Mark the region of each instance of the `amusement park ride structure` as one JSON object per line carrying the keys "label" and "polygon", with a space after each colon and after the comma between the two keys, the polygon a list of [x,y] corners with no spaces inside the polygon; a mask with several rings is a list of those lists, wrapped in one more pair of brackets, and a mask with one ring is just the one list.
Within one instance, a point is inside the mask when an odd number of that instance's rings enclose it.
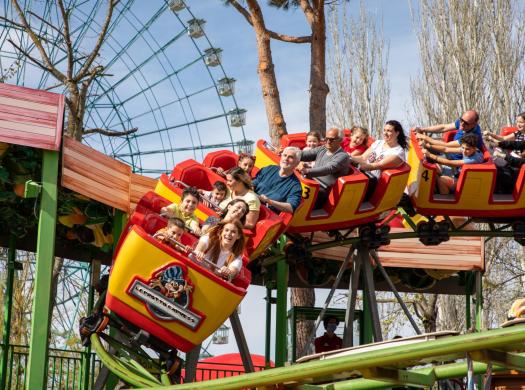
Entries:
{"label": "amusement park ride structure", "polygon": [[[417,143],[412,143],[407,164],[399,168],[383,171],[374,196],[364,200],[368,180],[357,170],[338,180],[323,210],[312,210],[319,184],[299,176],[303,190],[303,201],[293,215],[277,215],[262,206],[259,220],[253,232],[248,232],[243,271],[232,282],[223,280],[210,269],[193,261],[190,257],[154,240],[150,235],[167,223],[159,214],[161,206],[180,200],[183,186],[194,185],[208,191],[216,180],[223,180],[211,167],[230,168],[236,164],[236,153],[226,151],[212,152],[202,162],[187,160],[176,165],[170,175],[162,175],[158,181],[134,174],[128,166],[61,135],[63,99],[61,95],[2,84],[0,88],[0,98],[14,106],[25,103],[29,122],[44,116],[48,117],[46,124],[30,131],[6,116],[0,141],[43,149],[42,184],[27,182],[25,196],[41,196],[38,238],[36,245],[37,269],[27,384],[31,388],[45,387],[46,357],[52,263],[54,257],[58,178],[62,186],[117,209],[114,235],[121,238],[115,247],[109,283],[94,309],[95,321],[83,340],[95,349],[107,368],[129,384],[140,388],[172,384],[178,367],[177,350],[187,352],[186,379],[191,378],[199,344],[229,317],[248,373],[252,370],[248,350],[236,309],[251,282],[264,283],[269,291],[268,306],[272,300],[270,290],[277,289],[275,362],[278,369],[198,384],[199,388],[240,388],[288,383],[292,386],[368,389],[403,384],[425,387],[443,379],[467,376],[471,385],[475,373],[510,369],[525,370],[525,358],[517,353],[525,344],[524,325],[459,336],[447,334],[423,335],[404,304],[387,270],[391,267],[432,268],[474,271],[464,293],[477,292],[475,329],[481,331],[481,301],[482,241],[469,237],[492,236],[513,237],[522,244],[524,237],[521,187],[502,199],[490,193],[495,177],[495,169],[491,161],[466,167],[461,172],[457,194],[450,197],[438,197],[426,188],[434,181],[433,165],[423,160]],[[318,356],[294,366],[285,368],[287,346],[286,299],[287,286],[308,286],[308,271],[297,278],[288,277],[292,266],[299,276],[309,262],[321,261],[320,252],[325,262],[336,261],[336,277],[319,285],[348,289],[344,344],[348,348],[337,353]],[[382,336],[375,295],[378,278],[396,296],[418,337],[351,349],[357,289],[364,289],[364,314],[365,342],[382,342]],[[466,237],[472,249],[456,256],[456,266],[424,249],[456,238]],[[384,254],[395,253],[396,243],[408,239],[420,241],[424,261],[402,259]],[[277,161],[277,154],[263,141],[258,141],[256,153],[256,171]],[[200,203],[196,215],[201,221],[217,212]],[[283,146],[297,144],[305,135],[283,136]],[[162,292],[168,283],[176,282],[177,294],[170,298]],[[393,232],[390,228],[402,218],[410,229]],[[434,285],[434,291],[449,291],[445,278]],[[184,246],[193,244],[196,238],[187,232],[182,239]],[[161,360],[152,360],[141,346],[152,348]],[[469,227],[470,222],[481,222],[486,229]],[[425,210],[424,217],[415,223],[414,214]],[[117,332],[117,336],[104,332],[108,324]],[[437,362],[445,363],[439,366],[415,367]],[[498,218],[491,214],[492,206],[498,208]],[[403,195],[408,182],[409,203]],[[182,384],[180,388],[196,388],[191,384]],[[457,215],[465,217],[461,222],[451,217]],[[449,363],[466,358],[468,363]],[[130,213],[127,225],[123,216]],[[63,163],[59,171],[59,154]],[[380,274],[374,277],[374,266]],[[318,326],[324,308],[316,321]]]}

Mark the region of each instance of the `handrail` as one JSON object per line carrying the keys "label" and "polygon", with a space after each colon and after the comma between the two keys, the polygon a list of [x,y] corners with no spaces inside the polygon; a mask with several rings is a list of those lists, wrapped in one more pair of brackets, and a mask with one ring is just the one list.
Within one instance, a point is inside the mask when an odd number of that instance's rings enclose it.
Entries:
{"label": "handrail", "polygon": [[[188,246],[173,238],[169,236],[165,236],[165,239],[178,248],[182,251],[188,254],[188,258],[197,264],[202,265],[204,262],[208,267],[212,268],[214,273],[218,276],[223,277],[218,272],[220,268],[216,264],[205,258],[198,259],[196,253],[192,250],[188,250],[189,248]],[[234,276],[230,275],[229,274],[228,278],[222,278],[229,281],[233,280]],[[158,232],[152,236],[156,239]]]}

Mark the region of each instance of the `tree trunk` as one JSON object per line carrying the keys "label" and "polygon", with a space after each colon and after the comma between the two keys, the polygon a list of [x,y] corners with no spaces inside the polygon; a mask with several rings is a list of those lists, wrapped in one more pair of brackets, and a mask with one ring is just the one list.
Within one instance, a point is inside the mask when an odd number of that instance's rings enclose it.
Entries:
{"label": "tree trunk", "polygon": [[436,294],[428,295],[428,300],[426,295],[421,294],[418,300],[414,302],[414,307],[416,315],[421,319],[426,333],[435,332],[437,328],[437,324],[438,308],[437,304],[438,300],[438,295]]}
{"label": "tree trunk", "polygon": [[309,111],[310,131],[317,131],[324,136],[326,131],[326,99],[329,89],[325,81],[326,67],[325,55],[326,39],[324,7],[324,0],[320,0],[318,5],[314,9],[314,21],[312,25],[311,59],[310,76],[310,96]]}
{"label": "tree trunk", "polygon": [[[313,330],[314,324],[312,320],[299,320],[296,325],[296,357],[298,358],[307,354],[309,345],[312,341],[309,338]],[[315,290],[312,288],[292,288],[290,298],[291,302],[291,306],[302,306],[313,307],[315,304]]]}
{"label": "tree trunk", "polygon": [[259,4],[253,0],[247,1],[252,18],[253,26],[256,36],[258,55],[259,60],[258,69],[267,116],[269,127],[269,134],[273,145],[277,146],[282,135],[287,134],[285,121],[282,112],[278,87],[275,75],[270,44],[270,38],[266,30],[263,16]]}

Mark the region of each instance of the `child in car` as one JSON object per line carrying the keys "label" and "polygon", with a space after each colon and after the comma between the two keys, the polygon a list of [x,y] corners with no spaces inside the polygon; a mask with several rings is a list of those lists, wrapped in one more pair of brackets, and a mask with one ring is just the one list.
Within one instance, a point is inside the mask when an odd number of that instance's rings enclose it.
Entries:
{"label": "child in car", "polygon": [[452,168],[454,172],[450,176],[444,174],[438,177],[437,183],[439,194],[445,194],[454,193],[461,169],[462,166],[466,164],[475,164],[484,162],[483,154],[477,149],[478,140],[478,136],[474,134],[465,134],[460,140],[460,148],[446,148],[445,153],[462,153],[462,160],[453,160],[433,154],[423,147],[422,151],[425,158],[434,160],[437,163]]}
{"label": "child in car", "polygon": [[183,220],[179,218],[170,218],[166,227],[157,230],[153,236],[157,240],[164,243],[177,250],[183,250],[183,249],[187,252],[191,251],[191,247],[187,246],[185,247],[176,244],[181,242],[181,238],[186,230],[185,224]]}
{"label": "child in car", "polygon": [[180,204],[173,203],[161,209],[161,214],[169,218],[178,218],[184,221],[186,227],[196,235],[200,235],[201,233],[199,222],[195,214],[200,198],[197,188],[193,187],[188,187],[183,190]]}
{"label": "child in car", "polygon": [[219,205],[223,201],[227,194],[228,190],[224,182],[218,180],[214,183],[211,191],[199,190],[199,193],[206,199],[203,199],[203,203],[207,206],[212,208]]}
{"label": "child in car", "polygon": [[351,156],[358,156],[364,153],[367,149],[368,138],[369,134],[367,129],[357,126],[351,128],[351,133],[350,137],[344,137],[343,141],[341,144],[341,146],[345,152],[347,152]]}

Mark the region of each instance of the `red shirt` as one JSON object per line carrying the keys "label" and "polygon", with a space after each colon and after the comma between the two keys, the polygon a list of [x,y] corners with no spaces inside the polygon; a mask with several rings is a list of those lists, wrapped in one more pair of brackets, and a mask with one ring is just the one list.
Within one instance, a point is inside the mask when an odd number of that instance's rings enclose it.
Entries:
{"label": "red shirt", "polygon": [[361,154],[365,152],[367,150],[367,146],[366,144],[362,144],[355,147],[350,147],[350,142],[351,142],[349,137],[344,137],[343,142],[342,140],[341,146],[344,151],[348,153],[351,153],[356,150],[361,152]]}
{"label": "red shirt", "polygon": [[329,337],[326,331],[323,336],[316,338],[314,342],[315,346],[315,353],[325,352],[340,349],[342,348],[342,339],[335,335],[333,337]]}

